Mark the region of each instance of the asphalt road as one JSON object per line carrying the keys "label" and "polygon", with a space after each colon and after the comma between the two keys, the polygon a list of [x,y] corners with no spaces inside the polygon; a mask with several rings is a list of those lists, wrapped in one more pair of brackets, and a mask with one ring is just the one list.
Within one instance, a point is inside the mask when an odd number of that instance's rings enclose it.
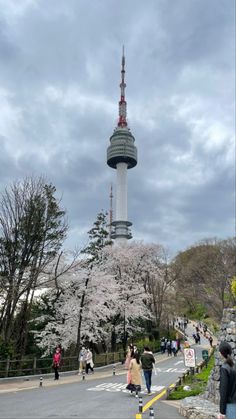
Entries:
{"label": "asphalt road", "polygon": [[[13,388],[8,392],[1,391],[0,385],[0,419],[43,419],[47,418],[64,419],[76,418],[83,419],[134,419],[139,409],[139,399],[132,395],[125,389],[126,385],[126,375],[125,371],[120,371],[118,375],[112,376],[112,369],[106,371],[105,376],[98,372],[84,381],[78,376],[74,378],[74,382],[70,382],[65,384],[55,382],[51,379],[47,380],[50,385],[40,387],[30,388]],[[145,394],[145,383],[143,378],[142,394],[143,406],[160,393],[171,384],[176,382],[186,369],[184,365],[183,355],[178,353],[178,356],[165,359],[161,356],[157,356],[156,370],[153,374],[152,396]],[[201,361],[201,355],[202,345],[195,346],[197,355],[197,360]],[[204,338],[202,344],[206,345],[207,341]],[[158,410],[158,402],[156,407],[153,408]],[[32,381],[31,387],[35,386]]]}

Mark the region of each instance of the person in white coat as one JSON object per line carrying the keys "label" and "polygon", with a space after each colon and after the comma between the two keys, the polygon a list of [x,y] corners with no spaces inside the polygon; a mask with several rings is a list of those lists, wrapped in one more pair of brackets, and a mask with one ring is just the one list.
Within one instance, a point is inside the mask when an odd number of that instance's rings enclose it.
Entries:
{"label": "person in white coat", "polygon": [[94,374],[94,368],[93,370],[94,365],[92,351],[91,353],[90,349],[87,349],[86,358],[86,374],[88,374],[89,368]]}

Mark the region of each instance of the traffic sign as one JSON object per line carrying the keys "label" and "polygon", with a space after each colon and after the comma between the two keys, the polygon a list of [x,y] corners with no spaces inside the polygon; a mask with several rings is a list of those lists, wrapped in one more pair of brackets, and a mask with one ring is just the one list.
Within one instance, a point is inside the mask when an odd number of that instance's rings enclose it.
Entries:
{"label": "traffic sign", "polygon": [[196,365],[196,361],[195,350],[192,348],[185,348],[184,351],[184,362],[186,367],[195,367]]}
{"label": "traffic sign", "polygon": [[208,350],[202,350],[202,357],[206,362],[209,358],[209,354]]}

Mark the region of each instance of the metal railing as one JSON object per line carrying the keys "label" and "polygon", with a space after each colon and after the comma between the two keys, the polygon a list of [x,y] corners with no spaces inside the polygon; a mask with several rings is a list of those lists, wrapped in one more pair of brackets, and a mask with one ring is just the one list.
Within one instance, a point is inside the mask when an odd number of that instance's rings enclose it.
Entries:
{"label": "metal railing", "polygon": [[[12,359],[8,358],[4,360],[0,360],[0,378],[15,377],[30,375],[45,374],[52,372],[52,357],[48,358],[38,358],[34,357],[32,358],[28,358],[18,359]],[[94,354],[94,363],[95,367],[103,366],[120,362],[124,361],[124,352],[123,351],[119,352],[97,354]],[[79,364],[78,357],[74,356],[75,357],[62,357],[62,363],[60,369],[62,371],[69,371],[78,370]]]}

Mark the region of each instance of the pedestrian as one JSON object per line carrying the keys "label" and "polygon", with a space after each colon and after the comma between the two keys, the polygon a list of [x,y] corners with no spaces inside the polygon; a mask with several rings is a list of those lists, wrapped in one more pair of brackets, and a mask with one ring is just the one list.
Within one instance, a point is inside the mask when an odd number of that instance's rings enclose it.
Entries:
{"label": "pedestrian", "polygon": [[162,337],[160,344],[161,348],[161,353],[164,354],[165,352],[165,337]]}
{"label": "pedestrian", "polygon": [[79,354],[79,374],[82,374],[86,367],[86,358],[87,352],[85,346],[82,346],[82,347]]}
{"label": "pedestrian", "polygon": [[196,343],[200,344],[201,342],[201,338],[199,332],[196,333],[196,339],[197,337]]}
{"label": "pedestrian", "polygon": [[172,340],[171,344],[172,348],[172,353],[173,351],[174,356],[177,356],[177,344],[176,340]]}
{"label": "pedestrian", "polygon": [[86,374],[88,374],[89,368],[94,374],[94,370],[93,367],[94,367],[93,358],[92,351],[91,353],[90,349],[87,349],[86,354],[86,358],[85,356],[86,362]]}
{"label": "pedestrian", "polygon": [[138,352],[134,352],[131,357],[129,368],[131,379],[131,380],[130,384],[128,384],[127,388],[131,390],[131,394],[133,392],[135,392],[137,397],[139,391],[140,392],[141,390],[141,371],[140,358]]}
{"label": "pedestrian", "polygon": [[131,376],[129,368],[130,366],[131,359],[134,353],[134,348],[132,344],[130,344],[129,346],[128,344],[127,354],[126,352],[126,357],[124,365],[126,370],[127,370],[127,384],[128,386],[131,382]]}
{"label": "pedestrian", "polygon": [[168,356],[171,356],[172,354],[171,342],[170,339],[167,341],[167,350]]}
{"label": "pedestrian", "polygon": [[140,359],[140,354],[138,349],[137,346],[134,345],[133,348],[133,352],[138,354],[139,356]]}
{"label": "pedestrian", "polygon": [[224,360],[224,362],[220,370],[220,414],[218,415],[218,419],[236,419],[236,371],[234,362],[231,356],[232,354],[232,349],[229,343],[225,342],[221,342],[219,347],[219,351]]}
{"label": "pedestrian", "polygon": [[192,335],[195,341],[195,345],[196,344],[198,343],[198,339],[196,334],[194,332],[193,335]]}
{"label": "pedestrian", "polygon": [[203,334],[205,338],[206,336],[207,330],[207,326],[205,325],[203,325]]}
{"label": "pedestrian", "polygon": [[143,354],[141,356],[141,362],[147,389],[147,391],[149,395],[152,394],[151,391],[151,384],[152,376],[153,364],[155,364],[155,360],[153,354],[148,346],[146,346],[145,345]]}
{"label": "pedestrian", "polygon": [[184,330],[186,330],[188,322],[188,318],[187,320],[186,316],[184,316]]}
{"label": "pedestrian", "polygon": [[209,336],[209,341],[211,348],[213,345],[213,340],[212,336]]}
{"label": "pedestrian", "polygon": [[57,347],[53,356],[53,367],[55,375],[54,380],[58,380],[59,378],[59,370],[58,372],[61,362],[61,348],[59,347]]}
{"label": "pedestrian", "polygon": [[177,338],[176,341],[177,348],[177,352],[179,352],[181,349],[181,343],[180,338]]}

